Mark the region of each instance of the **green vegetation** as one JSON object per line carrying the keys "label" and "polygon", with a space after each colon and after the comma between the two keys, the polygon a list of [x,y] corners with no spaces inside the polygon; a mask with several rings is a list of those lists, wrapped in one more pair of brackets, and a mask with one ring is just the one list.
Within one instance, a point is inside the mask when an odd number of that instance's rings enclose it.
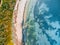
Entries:
{"label": "green vegetation", "polygon": [[[12,39],[11,34],[13,33],[11,32],[12,22],[13,12],[14,6],[16,1],[14,0],[1,0],[0,13],[0,45],[10,45],[8,44],[12,42],[10,42]],[[12,45],[12,44],[11,43],[11,45]]]}

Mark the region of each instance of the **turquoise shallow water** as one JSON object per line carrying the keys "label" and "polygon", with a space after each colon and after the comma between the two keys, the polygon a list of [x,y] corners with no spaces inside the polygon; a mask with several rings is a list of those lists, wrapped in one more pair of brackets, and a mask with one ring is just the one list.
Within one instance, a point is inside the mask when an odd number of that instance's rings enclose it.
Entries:
{"label": "turquoise shallow water", "polygon": [[[24,41],[23,39],[24,45],[60,45],[60,0],[37,0],[34,6],[33,5],[32,7],[33,3],[32,4],[29,8],[28,6],[29,9],[28,10],[27,19],[26,17],[26,22],[25,22],[27,26],[27,28],[26,26],[23,30],[24,35],[23,33],[23,37]],[[30,7],[31,7],[31,8],[30,9]]]}

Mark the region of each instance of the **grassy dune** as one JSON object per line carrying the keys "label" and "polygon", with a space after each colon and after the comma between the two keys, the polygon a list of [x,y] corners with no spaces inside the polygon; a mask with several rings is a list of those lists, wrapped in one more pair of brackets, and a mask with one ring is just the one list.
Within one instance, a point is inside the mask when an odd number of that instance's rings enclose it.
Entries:
{"label": "grassy dune", "polygon": [[0,45],[13,45],[13,42],[11,41],[12,39],[12,22],[13,12],[14,6],[16,1],[14,0],[1,0],[0,5]]}

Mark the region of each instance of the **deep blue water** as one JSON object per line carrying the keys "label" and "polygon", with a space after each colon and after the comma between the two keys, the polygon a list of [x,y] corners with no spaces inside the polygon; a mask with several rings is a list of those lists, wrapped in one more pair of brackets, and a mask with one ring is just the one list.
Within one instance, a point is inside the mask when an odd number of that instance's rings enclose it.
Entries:
{"label": "deep blue water", "polygon": [[[38,45],[60,45],[60,42],[59,42],[60,41],[60,0],[38,0],[35,6],[35,8],[34,8],[34,18],[36,23],[37,22],[39,24],[40,32],[42,30],[42,33],[44,33],[42,34],[44,39],[47,39],[47,40],[43,40],[42,38],[39,37],[40,36],[40,34],[38,35],[39,38],[42,39],[42,40],[40,40],[40,42],[42,41],[42,43],[41,44],[39,42]],[[46,36],[46,38],[44,38],[44,35]],[[38,20],[40,20],[38,21]],[[44,41],[46,41],[44,42]],[[38,4],[39,3],[39,4]],[[49,43],[48,43],[49,42]],[[43,44],[44,43],[44,44]]]}

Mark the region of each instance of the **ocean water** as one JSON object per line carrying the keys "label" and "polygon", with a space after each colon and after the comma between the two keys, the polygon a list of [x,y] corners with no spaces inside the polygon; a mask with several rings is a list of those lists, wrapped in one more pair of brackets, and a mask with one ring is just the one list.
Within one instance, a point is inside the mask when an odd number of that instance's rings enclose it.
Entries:
{"label": "ocean water", "polygon": [[[25,45],[60,45],[60,0],[32,0],[34,1],[31,0],[29,4],[29,7],[26,8],[28,8],[27,11],[28,9],[26,16],[27,14],[26,22],[25,23],[27,26],[23,29],[24,31],[23,37],[26,37],[22,39],[25,39],[23,40],[24,44]],[[37,2],[34,2],[35,1]]]}

